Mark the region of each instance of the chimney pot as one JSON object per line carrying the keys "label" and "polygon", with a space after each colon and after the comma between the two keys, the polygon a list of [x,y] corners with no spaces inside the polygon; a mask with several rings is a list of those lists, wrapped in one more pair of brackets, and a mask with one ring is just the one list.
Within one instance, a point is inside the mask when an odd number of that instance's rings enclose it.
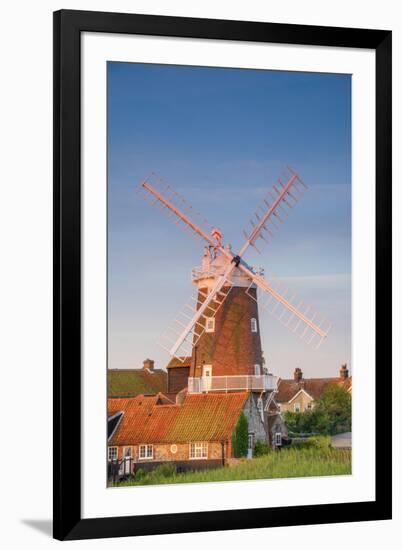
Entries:
{"label": "chimney pot", "polygon": [[296,382],[300,382],[302,380],[303,376],[303,374],[300,368],[295,368],[294,373],[294,379]]}
{"label": "chimney pot", "polygon": [[347,364],[343,364],[340,369],[340,378],[342,378],[344,380],[348,378],[349,374],[349,372],[347,368]]}
{"label": "chimney pot", "polygon": [[143,368],[149,370],[149,371],[153,371],[154,369],[154,361],[148,358],[143,361]]}

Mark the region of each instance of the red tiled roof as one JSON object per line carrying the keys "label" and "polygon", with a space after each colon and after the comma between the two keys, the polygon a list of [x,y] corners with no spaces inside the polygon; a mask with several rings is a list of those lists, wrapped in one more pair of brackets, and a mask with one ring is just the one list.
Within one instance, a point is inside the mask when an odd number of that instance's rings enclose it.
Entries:
{"label": "red tiled roof", "polygon": [[325,390],[330,385],[337,385],[343,387],[346,391],[351,387],[352,381],[351,376],[345,379],[338,377],[334,378],[319,378],[303,379],[299,382],[293,379],[282,379],[279,384],[278,391],[275,396],[275,401],[279,403],[289,402],[298,392],[302,389],[315,400],[319,399]]}
{"label": "red tiled roof", "polygon": [[124,399],[108,399],[108,411],[109,417],[119,410],[125,412],[110,444],[117,445],[131,445],[141,443],[159,443],[199,441],[217,441],[226,440],[230,438],[248,396],[247,392],[239,393],[217,394],[187,394],[181,405],[165,405],[157,404],[158,397],[137,396],[136,398]]}
{"label": "red tiled roof", "polygon": [[188,367],[190,367],[192,358],[191,356],[183,356],[179,358],[175,357],[171,359],[166,368]]}

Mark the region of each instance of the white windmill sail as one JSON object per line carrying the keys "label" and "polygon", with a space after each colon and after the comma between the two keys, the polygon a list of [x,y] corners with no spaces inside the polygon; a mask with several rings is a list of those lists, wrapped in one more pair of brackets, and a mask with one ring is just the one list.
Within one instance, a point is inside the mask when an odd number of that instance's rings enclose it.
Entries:
{"label": "white windmill sail", "polygon": [[[204,325],[201,321],[208,309],[208,317],[214,317],[230,291],[225,291],[222,287],[231,287],[230,275],[236,266],[233,261],[233,254],[228,253],[226,270],[217,280],[211,291],[200,306],[195,309],[188,303],[178,315],[173,324],[161,338],[160,344],[170,355],[182,360],[184,356],[188,356],[204,331]],[[146,180],[141,185],[147,196],[153,197],[153,204],[161,207],[175,216],[176,220],[182,223],[184,227],[190,228],[193,235],[200,237],[209,245],[226,251],[214,235],[219,235],[215,228],[208,226],[206,219],[203,227],[194,222],[187,213],[182,212],[177,205],[177,196],[181,203],[189,205],[187,210],[193,210],[191,206],[177,193],[169,185],[163,189],[157,189]],[[211,234],[206,233],[210,227]]]}
{"label": "white windmill sail", "polygon": [[154,173],[150,173],[152,174],[138,186],[137,191],[147,202],[172,219],[176,225],[184,231],[189,232],[197,239],[205,240],[208,245],[216,246],[217,242],[213,235],[215,228],[183,197]]}
{"label": "white windmill sail", "polygon": [[328,334],[331,327],[331,323],[313,307],[305,302],[294,292],[276,277],[262,277],[255,275],[250,286],[246,291],[251,298],[257,301],[253,293],[248,292],[254,282],[263,293],[265,299],[259,298],[258,301],[260,307],[264,310],[266,310],[291,331],[295,333],[303,340],[317,348],[320,346],[323,340]]}
{"label": "white windmill sail", "polygon": [[[186,304],[184,308],[180,311],[172,325],[162,337],[160,344],[168,353],[183,362],[186,356],[191,355],[192,349],[197,343],[205,331],[205,323],[206,319],[214,318],[220,308],[231,290],[232,284],[229,278],[224,274],[219,278],[214,286],[208,294],[198,290],[197,296],[193,298],[193,304]],[[228,273],[232,271],[233,267],[229,265]],[[200,294],[203,299],[202,303],[199,300]]]}
{"label": "white windmill sail", "polygon": [[270,242],[279,228],[279,226],[283,224],[289,213],[308,189],[306,184],[302,181],[298,174],[288,167],[290,176],[285,184],[280,178],[277,182],[267,194],[258,208],[250,222],[251,229],[244,231],[246,242],[239,255],[242,256],[249,246],[253,246],[257,252],[261,252],[256,243],[259,239],[266,244]]}

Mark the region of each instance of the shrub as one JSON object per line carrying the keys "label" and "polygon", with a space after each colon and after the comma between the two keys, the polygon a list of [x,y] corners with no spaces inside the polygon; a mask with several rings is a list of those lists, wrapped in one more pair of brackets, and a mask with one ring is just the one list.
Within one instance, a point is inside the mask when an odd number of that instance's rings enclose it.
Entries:
{"label": "shrub", "polygon": [[257,441],[254,448],[254,456],[257,457],[266,455],[270,453],[271,449],[269,445],[265,442],[261,441]]}
{"label": "shrub", "polygon": [[235,457],[238,458],[243,456],[247,456],[248,442],[248,421],[243,411],[242,411],[240,415],[232,437],[233,451]]}
{"label": "shrub", "polygon": [[135,479],[136,481],[145,480],[143,479],[147,477],[147,472],[145,470],[141,469],[140,469],[136,471],[135,475]]}
{"label": "shrub", "polygon": [[330,448],[331,440],[330,436],[313,436],[308,438],[307,443],[312,447],[319,449],[325,449]]}
{"label": "shrub", "polygon": [[313,410],[298,413],[289,411],[285,413],[284,418],[290,432],[297,434],[316,434],[329,435],[351,430],[351,398],[347,391],[338,386],[330,386],[324,392],[321,398],[317,401]]}
{"label": "shrub", "polygon": [[173,476],[177,473],[176,467],[175,465],[170,463],[166,463],[158,466],[152,471],[152,475],[156,477],[165,477],[167,478]]}
{"label": "shrub", "polygon": [[318,413],[325,414],[328,420],[328,428],[326,433],[333,434],[351,430],[351,396],[346,390],[338,386],[331,386],[326,389],[321,398],[317,403],[316,409]]}

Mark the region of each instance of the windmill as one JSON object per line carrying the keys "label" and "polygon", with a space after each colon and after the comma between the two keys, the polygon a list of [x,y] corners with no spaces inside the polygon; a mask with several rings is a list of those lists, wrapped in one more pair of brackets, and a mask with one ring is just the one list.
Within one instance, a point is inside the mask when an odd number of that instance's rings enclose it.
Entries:
{"label": "windmill", "polygon": [[[198,289],[192,300],[178,315],[161,344],[170,356],[182,361],[192,356],[187,389],[191,392],[246,390],[263,392],[275,389],[275,383],[263,369],[264,360],[261,345],[257,299],[260,306],[266,309],[293,332],[317,348],[330,330],[330,323],[316,311],[279,283],[276,278],[264,276],[263,272],[248,265],[243,257],[251,246],[259,252],[260,243],[269,243],[279,227],[308,188],[297,173],[289,167],[283,182],[280,178],[265,197],[251,221],[249,231],[244,231],[245,243],[237,255],[230,247],[223,244],[221,230],[211,225],[180,195],[153,173],[139,185],[139,192],[153,205],[173,219],[175,223],[204,243],[204,251],[201,266],[193,269],[192,279]],[[257,290],[262,294],[257,298]]]}

